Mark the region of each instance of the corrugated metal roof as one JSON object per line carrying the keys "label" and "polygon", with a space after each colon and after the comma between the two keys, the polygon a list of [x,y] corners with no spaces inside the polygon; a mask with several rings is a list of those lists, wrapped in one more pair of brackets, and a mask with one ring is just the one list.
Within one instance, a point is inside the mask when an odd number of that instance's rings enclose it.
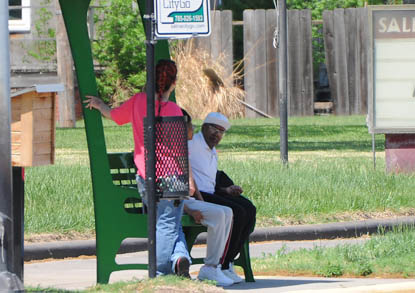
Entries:
{"label": "corrugated metal roof", "polygon": [[22,95],[30,92],[35,91],[39,93],[48,92],[59,92],[64,91],[64,85],[62,84],[41,84],[39,85],[35,85],[31,87],[20,90],[13,93],[11,95],[12,98],[16,96]]}

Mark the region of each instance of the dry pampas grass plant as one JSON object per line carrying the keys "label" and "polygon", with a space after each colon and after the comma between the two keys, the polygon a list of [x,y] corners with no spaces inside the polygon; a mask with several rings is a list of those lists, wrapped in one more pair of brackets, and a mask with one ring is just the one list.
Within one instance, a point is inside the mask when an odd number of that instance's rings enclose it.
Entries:
{"label": "dry pampas grass plant", "polygon": [[173,55],[178,67],[178,79],[176,89],[176,101],[179,106],[183,108],[195,119],[204,119],[209,112],[220,112],[230,118],[239,118],[244,116],[244,107],[238,100],[244,100],[244,91],[240,88],[234,85],[234,81],[241,77],[240,71],[234,70],[231,74],[227,74],[225,69],[222,63],[224,56],[220,56],[214,59],[202,49],[193,48],[193,40],[178,42],[174,49]]}

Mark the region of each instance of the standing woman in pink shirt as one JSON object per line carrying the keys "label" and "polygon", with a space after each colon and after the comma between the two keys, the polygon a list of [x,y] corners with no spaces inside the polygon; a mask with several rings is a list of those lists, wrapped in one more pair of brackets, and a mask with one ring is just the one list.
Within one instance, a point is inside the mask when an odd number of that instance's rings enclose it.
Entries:
{"label": "standing woman in pink shirt", "polygon": [[[190,278],[189,271],[189,267],[191,262],[181,224],[181,220],[183,212],[183,201],[177,206],[170,200],[160,200],[157,204],[156,245],[157,267],[157,275],[173,273]],[[147,204],[147,195],[145,183],[145,161],[144,132],[143,121],[147,114],[147,98],[146,93],[140,92],[133,96],[119,107],[112,109],[108,106],[99,98],[92,96],[86,96],[85,102],[86,108],[99,110],[103,116],[114,121],[119,125],[131,123],[134,139],[134,161],[137,168],[137,184],[144,203]],[[173,102],[168,101],[170,96],[176,85],[177,72],[177,68],[174,62],[170,60],[160,60],[156,66],[156,87],[155,116],[183,116],[181,109]]]}

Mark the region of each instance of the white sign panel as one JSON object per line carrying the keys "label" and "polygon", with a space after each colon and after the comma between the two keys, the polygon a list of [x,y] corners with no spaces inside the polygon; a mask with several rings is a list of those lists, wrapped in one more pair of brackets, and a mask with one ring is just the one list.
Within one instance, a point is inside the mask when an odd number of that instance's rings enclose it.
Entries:
{"label": "white sign panel", "polygon": [[372,48],[371,56],[372,62],[370,79],[372,83],[371,87],[371,101],[369,111],[369,116],[371,119],[370,131],[376,133],[415,133],[415,6],[411,7],[404,7],[382,10],[378,8],[371,11],[371,22]]}
{"label": "white sign panel", "polygon": [[197,35],[204,36],[210,35],[210,17],[209,0],[155,0],[156,25],[156,29],[155,33],[157,38],[186,38]]}

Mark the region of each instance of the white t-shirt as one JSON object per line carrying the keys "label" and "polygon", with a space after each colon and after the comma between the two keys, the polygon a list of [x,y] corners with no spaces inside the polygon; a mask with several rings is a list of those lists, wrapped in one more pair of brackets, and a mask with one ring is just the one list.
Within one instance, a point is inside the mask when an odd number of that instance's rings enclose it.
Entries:
{"label": "white t-shirt", "polygon": [[192,167],[193,176],[199,190],[208,193],[213,194],[215,190],[217,168],[218,158],[217,153],[215,148],[210,149],[205,140],[202,133],[198,131],[193,137],[193,139],[188,142],[189,155],[190,163]]}

